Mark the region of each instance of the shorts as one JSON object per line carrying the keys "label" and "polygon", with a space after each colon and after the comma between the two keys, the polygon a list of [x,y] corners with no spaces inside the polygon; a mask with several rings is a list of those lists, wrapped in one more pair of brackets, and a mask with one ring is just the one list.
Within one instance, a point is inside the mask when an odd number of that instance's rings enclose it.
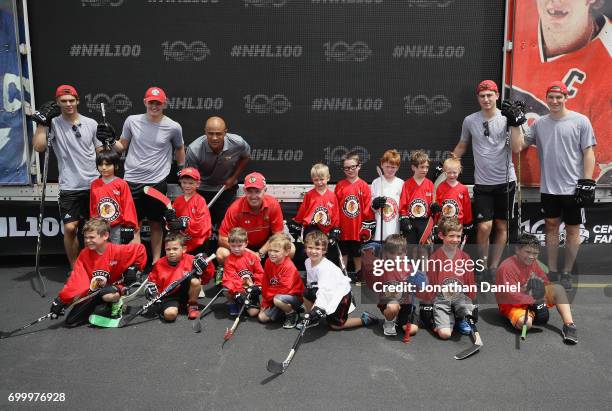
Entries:
{"label": "shorts", "polygon": [[167,186],[166,179],[160,182],[155,184],[148,183],[144,184],[138,183],[132,183],[128,182],[136,209],[138,220],[148,219],[152,221],[161,222],[166,208],[162,202],[145,194],[144,189],[145,186],[150,186],[165,194],[167,191]]}
{"label": "shorts", "polygon": [[[234,201],[237,195],[238,185],[225,190],[218,198],[210,210],[211,222],[215,230],[219,228],[228,208]],[[198,190],[198,193],[206,200],[207,204],[211,201],[218,192],[219,191],[208,191]]]}
{"label": "shorts", "polygon": [[[409,322],[415,324],[414,317],[415,309],[414,305],[410,304],[400,304],[400,310],[397,316],[396,325],[403,327],[403,326]],[[383,315],[386,309],[388,304],[378,304],[377,306]]]}
{"label": "shorts", "polygon": [[474,205],[473,213],[475,222],[483,222],[490,221],[494,219],[499,220],[507,220],[508,214],[511,220],[514,216],[514,209],[516,186],[516,182],[513,181],[509,183],[509,193],[507,193],[505,183],[494,185],[484,185],[476,184],[473,189]]}
{"label": "shorts", "polygon": [[412,227],[408,234],[406,238],[408,244],[419,244],[419,241],[423,235],[427,227],[430,218],[411,218],[410,220]]}
{"label": "shorts", "polygon": [[339,240],[339,246],[343,256],[356,257],[360,257],[361,255],[360,249],[361,243],[355,240]]}
{"label": "shorts", "polygon": [[352,300],[352,295],[349,291],[341,300],[337,307],[336,311],[330,315],[326,315],[326,321],[328,325],[332,325],[340,327],[343,326],[348,318],[349,311]]}
{"label": "shorts", "polygon": [[89,219],[90,213],[89,215],[90,190],[60,190],[58,198],[60,217],[64,224],[70,223],[76,221],[85,220]]}
{"label": "shorts", "polygon": [[541,193],[541,207],[544,218],[560,218],[561,216],[563,222],[568,225],[578,225],[584,222],[584,209],[579,207],[576,202],[574,195],[557,195]]}
{"label": "shorts", "polygon": [[[517,321],[524,319],[525,313],[527,309],[525,305],[501,304],[499,306],[500,314],[508,319],[514,327],[519,322]],[[552,301],[553,295],[553,288],[550,284],[545,287],[545,301]],[[535,315],[531,310],[528,315],[530,317],[533,319]],[[550,308],[554,307],[554,304],[548,304],[547,302],[547,307]]]}
{"label": "shorts", "polygon": [[[273,297],[279,299],[282,303],[290,304],[296,312],[302,304],[301,300],[297,296],[291,295],[278,294]],[[280,319],[285,313],[277,307],[273,305],[273,306],[269,307],[264,310],[264,314],[269,317],[272,321],[276,321]]]}
{"label": "shorts", "polygon": [[161,314],[168,308],[173,307],[181,310],[181,307],[185,307],[188,303],[188,299],[189,283],[185,285],[181,285],[179,289],[173,293],[161,299]]}
{"label": "shorts", "polygon": [[74,306],[66,316],[65,323],[66,327],[75,327],[82,324],[87,323],[89,317],[98,307],[103,308],[110,305],[102,300],[99,294],[89,300],[80,303]]}
{"label": "shorts", "polygon": [[311,302],[314,302],[316,299],[316,294],[318,290],[318,287],[314,287],[310,286],[312,287],[307,287],[303,293],[303,298]]}
{"label": "shorts", "polygon": [[451,302],[450,300],[442,299],[434,301],[434,328],[454,328],[455,318],[463,318],[466,314],[471,314],[475,307],[475,306],[468,297],[464,295],[464,296],[456,301]]}

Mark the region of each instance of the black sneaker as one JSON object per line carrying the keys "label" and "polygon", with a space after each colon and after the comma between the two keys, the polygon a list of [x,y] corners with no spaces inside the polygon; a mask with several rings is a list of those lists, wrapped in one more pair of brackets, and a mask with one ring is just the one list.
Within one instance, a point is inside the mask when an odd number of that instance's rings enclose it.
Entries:
{"label": "black sneaker", "polygon": [[298,313],[294,311],[293,312],[286,314],[286,318],[284,324],[283,323],[283,328],[289,329],[294,328],[296,327],[298,320]]}
{"label": "black sneaker", "polygon": [[573,345],[578,343],[577,334],[577,330],[574,324],[570,324],[564,324],[562,330],[562,334],[564,342]]}
{"label": "black sneaker", "polygon": [[565,290],[569,290],[568,291],[572,289],[571,273],[565,272],[564,272],[560,274],[559,283],[563,286]]}
{"label": "black sneaker", "polygon": [[367,311],[362,312],[362,313],[360,317],[364,327],[365,326],[366,326],[378,324],[381,320],[375,316]]}
{"label": "black sneaker", "polygon": [[[317,318],[314,322],[310,322],[306,328],[307,329],[311,328],[316,327],[320,324],[320,320],[318,319]],[[295,328],[299,329],[297,330],[302,330],[304,327],[305,320],[302,320],[298,322]]]}
{"label": "black sneaker", "polygon": [[548,277],[551,282],[555,282],[558,281],[559,277],[559,273],[556,271],[549,271],[547,274]]}

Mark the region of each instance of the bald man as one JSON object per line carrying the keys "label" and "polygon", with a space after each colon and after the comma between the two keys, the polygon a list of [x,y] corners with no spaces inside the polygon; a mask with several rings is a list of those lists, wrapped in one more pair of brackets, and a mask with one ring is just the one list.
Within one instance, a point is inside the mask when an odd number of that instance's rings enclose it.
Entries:
{"label": "bald man", "polygon": [[241,136],[227,132],[225,121],[219,117],[210,117],[206,122],[204,130],[205,134],[199,137],[188,146],[186,162],[188,166],[197,168],[202,176],[202,181],[198,190],[208,203],[224,185],[226,189],[211,208],[211,221],[217,230],[228,208],[236,197],[238,178],[250,159],[251,149],[249,145]]}

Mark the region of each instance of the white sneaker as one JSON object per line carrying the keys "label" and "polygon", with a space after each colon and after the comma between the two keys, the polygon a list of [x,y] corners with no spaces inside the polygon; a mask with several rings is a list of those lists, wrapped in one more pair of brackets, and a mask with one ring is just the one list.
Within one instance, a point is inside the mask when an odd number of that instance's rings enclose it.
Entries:
{"label": "white sneaker", "polygon": [[383,331],[385,336],[396,336],[397,334],[395,321],[391,320],[392,321],[386,320],[385,320],[383,324]]}

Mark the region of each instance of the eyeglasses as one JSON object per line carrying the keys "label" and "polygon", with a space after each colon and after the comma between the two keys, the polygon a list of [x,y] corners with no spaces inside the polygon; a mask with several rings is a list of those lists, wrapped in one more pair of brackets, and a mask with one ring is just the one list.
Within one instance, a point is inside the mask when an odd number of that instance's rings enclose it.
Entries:
{"label": "eyeglasses", "polygon": [[353,166],[342,167],[344,171],[352,171],[356,170],[359,166],[360,165],[351,165]]}
{"label": "eyeglasses", "polygon": [[486,121],[484,122],[483,123],[484,131],[484,135],[485,137],[489,137],[490,136],[489,123],[490,122]]}
{"label": "eyeglasses", "polygon": [[78,128],[81,125],[79,124],[78,126],[75,124],[72,125],[72,130],[77,138],[81,138],[81,134]]}

